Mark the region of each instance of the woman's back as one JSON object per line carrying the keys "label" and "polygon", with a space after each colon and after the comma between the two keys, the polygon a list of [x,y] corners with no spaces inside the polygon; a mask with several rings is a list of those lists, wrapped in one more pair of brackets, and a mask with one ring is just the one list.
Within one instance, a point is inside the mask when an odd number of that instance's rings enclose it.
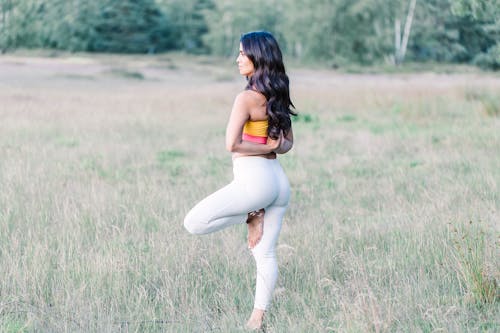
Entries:
{"label": "woman's back", "polygon": [[241,93],[246,95],[245,101],[246,100],[248,104],[248,110],[250,118],[249,121],[260,121],[268,119],[267,112],[267,102],[265,96],[259,92],[252,90],[246,90]]}

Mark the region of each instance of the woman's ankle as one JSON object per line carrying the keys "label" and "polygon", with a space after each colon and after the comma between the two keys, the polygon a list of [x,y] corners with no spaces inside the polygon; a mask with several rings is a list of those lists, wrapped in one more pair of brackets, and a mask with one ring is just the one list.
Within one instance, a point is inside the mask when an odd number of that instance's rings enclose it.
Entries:
{"label": "woman's ankle", "polygon": [[247,323],[247,328],[254,330],[259,329],[262,327],[265,310],[254,308],[250,317]]}
{"label": "woman's ankle", "polygon": [[262,321],[264,320],[264,316],[265,310],[254,308],[251,315],[250,314],[250,319],[248,319],[248,323],[247,324],[248,326],[253,325],[254,325],[255,328],[260,328],[262,325]]}

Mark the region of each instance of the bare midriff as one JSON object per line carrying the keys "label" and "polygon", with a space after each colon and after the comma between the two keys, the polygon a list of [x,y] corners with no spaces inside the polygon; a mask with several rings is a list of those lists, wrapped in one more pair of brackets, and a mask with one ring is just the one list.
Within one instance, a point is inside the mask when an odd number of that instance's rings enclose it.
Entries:
{"label": "bare midriff", "polygon": [[265,158],[270,159],[276,159],[276,153],[272,152],[270,153],[264,154],[252,155],[240,153],[233,153],[232,158],[233,159],[240,157],[249,156],[256,156]]}

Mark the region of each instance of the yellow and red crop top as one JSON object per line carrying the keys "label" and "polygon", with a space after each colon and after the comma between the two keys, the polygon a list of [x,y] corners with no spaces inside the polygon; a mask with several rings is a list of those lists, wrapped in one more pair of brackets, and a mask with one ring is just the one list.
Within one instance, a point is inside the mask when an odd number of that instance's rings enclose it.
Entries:
{"label": "yellow and red crop top", "polygon": [[268,120],[253,121],[249,120],[244,124],[242,139],[246,141],[249,141],[262,144],[266,144],[267,140]]}

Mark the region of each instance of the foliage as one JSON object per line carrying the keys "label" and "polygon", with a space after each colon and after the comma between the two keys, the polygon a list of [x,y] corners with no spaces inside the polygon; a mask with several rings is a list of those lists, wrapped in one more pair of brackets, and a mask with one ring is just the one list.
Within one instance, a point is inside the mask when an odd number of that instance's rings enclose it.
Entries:
{"label": "foliage", "polygon": [[203,43],[202,36],[208,32],[208,28],[206,20],[205,13],[214,9],[214,5],[211,0],[157,0],[156,2],[168,19],[170,24],[170,33],[172,34],[173,48],[178,49],[185,50],[192,53],[196,53],[207,52],[205,43]]}
{"label": "foliage", "polygon": [[283,40],[280,36],[280,32],[276,18],[280,16],[281,12],[284,10],[282,1],[276,0],[259,0],[244,2],[236,2],[229,0],[222,0],[216,2],[214,9],[205,13],[208,26],[208,32],[203,39],[210,52],[218,55],[229,56],[236,56],[238,45],[238,41],[242,33],[253,30],[266,30],[272,32],[279,40]]}
{"label": "foliage", "polygon": [[4,17],[2,21],[3,49],[7,47],[13,48],[20,47],[43,47],[76,51],[142,53],[160,51],[171,48],[172,43],[169,25],[163,12],[159,10],[154,0],[126,1],[119,0],[61,1],[45,1],[26,0],[13,3],[9,2],[10,6],[4,6]]}
{"label": "foliage", "polygon": [[468,15],[473,17],[477,19],[488,20],[493,20],[498,22],[500,19],[500,0],[454,0],[452,9],[455,13],[459,15]]}
{"label": "foliage", "polygon": [[[410,0],[262,0],[238,2],[227,0],[87,0],[0,0],[0,49],[4,51],[21,47],[61,49],[75,51],[139,53],[152,53],[170,50],[183,50],[191,53],[234,56],[240,35],[250,30],[268,30],[276,36],[286,55],[304,63],[322,63],[334,67],[343,67],[353,63],[366,65],[396,62],[395,56],[408,16]],[[415,13],[410,27],[406,59],[425,62],[430,61],[460,63],[473,63],[486,69],[498,70],[495,44],[500,38],[500,0],[428,0],[416,2]]]}
{"label": "foliage", "polygon": [[[500,45],[498,42],[500,39],[500,0],[458,0],[453,2],[452,10],[457,16],[464,17],[473,22],[482,22],[478,25],[480,30],[475,32],[483,35],[479,38],[476,36],[471,36],[471,42],[475,43],[478,47],[471,54],[472,63],[484,69],[495,70],[500,70]],[[463,25],[464,29],[468,25]],[[482,42],[481,46],[477,44]]]}
{"label": "foliage", "polygon": [[132,53],[134,52],[147,53],[155,52],[157,49],[162,50],[169,48],[168,33],[169,33],[168,24],[163,14],[156,5],[154,0],[129,1],[117,0],[108,0],[100,7],[99,20],[94,26],[96,32],[99,37],[93,43],[90,50],[101,50],[113,52],[125,52]]}
{"label": "foliage", "polygon": [[453,1],[447,0],[428,0],[425,4],[417,7],[416,14],[416,21],[410,45],[409,59],[419,61],[426,61],[431,60],[441,62],[468,62],[472,60],[476,54],[486,51],[490,46],[495,44],[495,36],[500,30],[496,29],[490,30],[486,29],[486,23],[477,21],[469,16],[460,16],[450,15],[450,11]]}
{"label": "foliage", "polygon": [[481,53],[475,56],[473,63],[482,68],[485,69],[500,70],[500,43],[492,47],[485,53]]}

